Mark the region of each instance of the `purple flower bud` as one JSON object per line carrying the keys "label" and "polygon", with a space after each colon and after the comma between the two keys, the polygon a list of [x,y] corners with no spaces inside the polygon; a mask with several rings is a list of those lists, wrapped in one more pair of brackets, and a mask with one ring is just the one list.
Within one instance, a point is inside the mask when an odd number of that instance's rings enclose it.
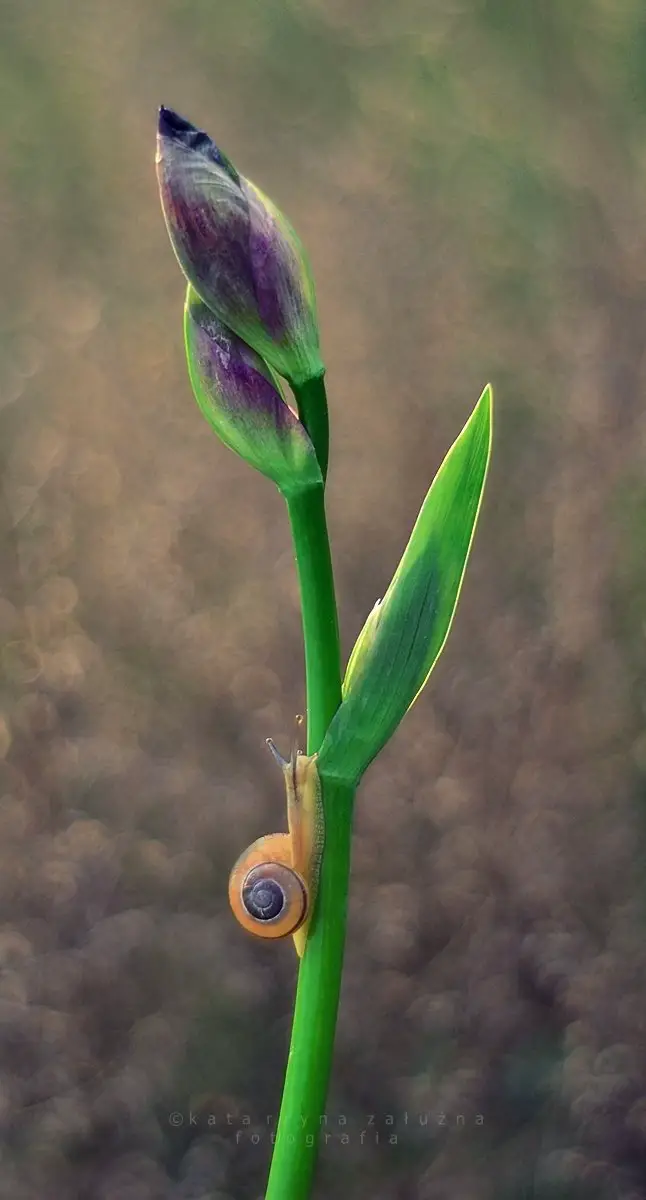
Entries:
{"label": "purple flower bud", "polygon": [[199,407],[222,441],[252,465],[273,480],[285,496],[322,483],[322,476],[313,445],[302,423],[283,398],[278,380],[269,367],[251,347],[222,323],[189,285],[185,309],[185,337],[189,375]]}
{"label": "purple flower bud", "polygon": [[164,106],[160,109],[156,159],[163,211],[173,247],[189,283],[218,318],[261,355],[274,370],[294,384],[301,384],[324,373],[319,351],[314,285],[306,254],[290,223],[261,191],[237,172],[232,163],[206,134]]}

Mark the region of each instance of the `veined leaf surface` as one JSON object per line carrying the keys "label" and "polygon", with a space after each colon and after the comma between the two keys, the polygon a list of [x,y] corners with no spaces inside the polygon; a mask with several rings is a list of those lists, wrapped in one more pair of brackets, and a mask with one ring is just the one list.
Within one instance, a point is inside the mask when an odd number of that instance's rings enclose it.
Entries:
{"label": "veined leaf surface", "polygon": [[343,687],[343,701],[333,718],[319,754],[319,770],[324,774],[356,783],[395,730],[424,687],[445,644],[455,613],[481,504],[491,454],[493,397],[491,387],[487,385],[466,425],[447,454],[427,494],[407,546],[383,601],[372,609],[351,654]]}

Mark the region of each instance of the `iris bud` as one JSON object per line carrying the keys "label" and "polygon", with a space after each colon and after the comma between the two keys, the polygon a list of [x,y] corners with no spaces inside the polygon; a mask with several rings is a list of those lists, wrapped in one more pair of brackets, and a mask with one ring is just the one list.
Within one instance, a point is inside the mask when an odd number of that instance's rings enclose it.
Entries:
{"label": "iris bud", "polygon": [[278,379],[258,354],[245,342],[220,321],[189,285],[186,298],[184,329],[189,375],[197,402],[203,414],[224,443],[273,481],[285,496],[322,483],[322,476],[313,445],[302,423],[284,399]]}
{"label": "iris bud", "polygon": [[172,245],[184,274],[202,300],[225,325],[257,351],[276,372],[297,387],[325,371],[320,355],[314,286],[306,253],[288,220],[253,183],[241,175],[209,136],[168,108],[160,108],[156,160],[163,211]]}

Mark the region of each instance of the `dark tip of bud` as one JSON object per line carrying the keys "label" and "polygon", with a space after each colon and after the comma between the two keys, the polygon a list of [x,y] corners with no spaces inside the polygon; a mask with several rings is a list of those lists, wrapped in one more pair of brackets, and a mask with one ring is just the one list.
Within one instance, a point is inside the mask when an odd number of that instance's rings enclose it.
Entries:
{"label": "dark tip of bud", "polygon": [[202,151],[217,161],[219,152],[209,136],[172,110],[161,106],[159,112],[159,134],[173,140],[192,150]]}
{"label": "dark tip of bud", "polygon": [[160,105],[158,124],[159,135],[175,142],[191,150],[198,151],[224,169],[235,183],[239,183],[239,175],[235,168],[228,158],[205,132],[199,129],[171,109]]}
{"label": "dark tip of bud", "polygon": [[186,120],[173,110],[161,105],[159,111],[158,128],[160,135],[180,141],[188,141],[191,134],[198,133],[196,127]]}

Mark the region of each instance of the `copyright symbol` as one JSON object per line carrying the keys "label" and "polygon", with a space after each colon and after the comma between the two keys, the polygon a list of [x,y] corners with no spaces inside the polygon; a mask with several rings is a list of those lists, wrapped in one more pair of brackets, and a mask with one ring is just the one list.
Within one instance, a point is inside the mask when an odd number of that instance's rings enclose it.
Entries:
{"label": "copyright symbol", "polygon": [[169,1124],[174,1127],[178,1127],[182,1125],[184,1120],[183,1114],[180,1112],[173,1112],[169,1114]]}

